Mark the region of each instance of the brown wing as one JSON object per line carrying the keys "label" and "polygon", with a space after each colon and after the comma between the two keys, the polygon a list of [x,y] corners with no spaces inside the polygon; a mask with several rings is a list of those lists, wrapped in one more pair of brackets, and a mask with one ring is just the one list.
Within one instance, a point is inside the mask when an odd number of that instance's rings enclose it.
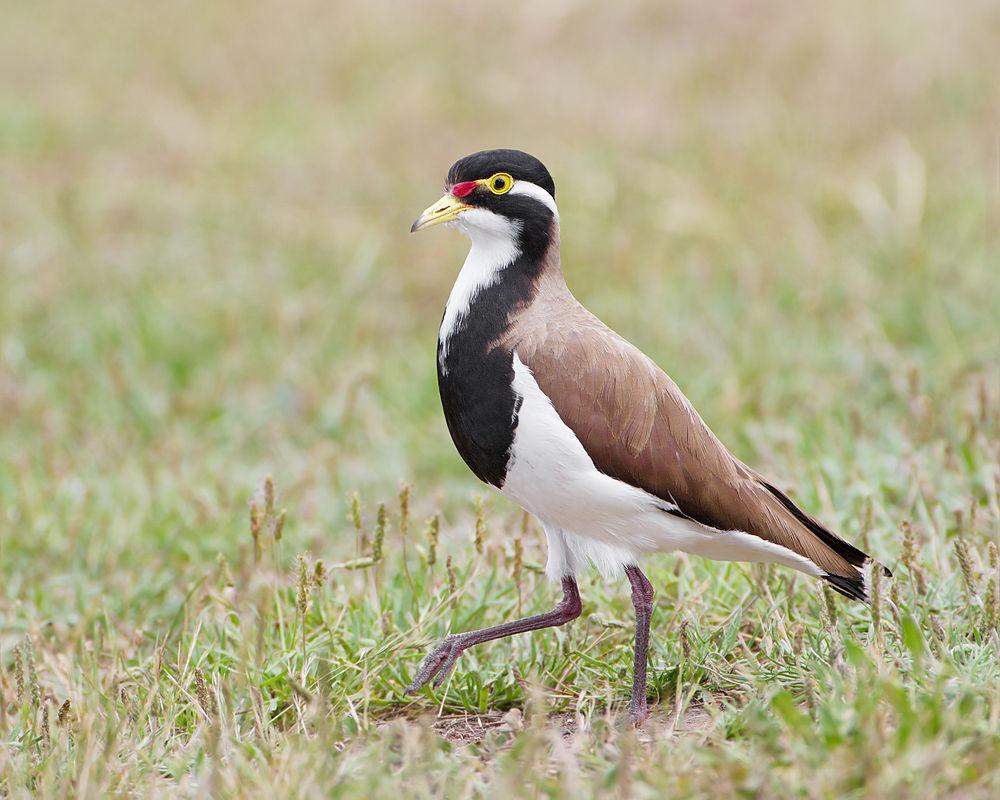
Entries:
{"label": "brown wing", "polygon": [[853,584],[867,556],[802,512],[788,498],[733,456],[710,430],[674,382],[643,353],[609,329],[568,295],[555,302],[537,302],[521,314],[511,333],[511,343],[565,423],[574,431],[600,471],[677,505],[684,515],[721,531],[737,530],[753,534],[809,558],[830,575],[848,577]]}

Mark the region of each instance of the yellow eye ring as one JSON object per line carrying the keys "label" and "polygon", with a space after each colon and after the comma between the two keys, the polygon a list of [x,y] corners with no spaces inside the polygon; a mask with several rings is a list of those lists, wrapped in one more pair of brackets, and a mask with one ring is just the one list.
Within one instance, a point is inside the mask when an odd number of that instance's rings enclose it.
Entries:
{"label": "yellow eye ring", "polygon": [[494,195],[500,195],[509,191],[512,187],[514,183],[514,179],[510,174],[503,172],[499,172],[482,182]]}

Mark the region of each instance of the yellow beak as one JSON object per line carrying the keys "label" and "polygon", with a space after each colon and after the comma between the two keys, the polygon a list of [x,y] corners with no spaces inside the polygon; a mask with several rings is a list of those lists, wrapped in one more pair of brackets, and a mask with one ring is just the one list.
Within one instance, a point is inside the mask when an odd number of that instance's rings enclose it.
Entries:
{"label": "yellow beak", "polygon": [[429,227],[454,220],[462,211],[471,207],[450,194],[445,194],[443,197],[423,211],[419,218],[411,225],[411,233]]}

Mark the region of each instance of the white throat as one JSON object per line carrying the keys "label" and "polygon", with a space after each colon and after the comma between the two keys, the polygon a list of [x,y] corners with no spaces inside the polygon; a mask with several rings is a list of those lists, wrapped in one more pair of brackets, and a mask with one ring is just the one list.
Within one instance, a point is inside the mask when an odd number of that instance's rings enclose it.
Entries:
{"label": "white throat", "polygon": [[439,356],[440,366],[443,371],[448,341],[468,313],[474,299],[481,291],[498,281],[502,270],[514,262],[520,254],[518,246],[519,224],[485,209],[476,208],[462,213],[453,224],[471,239],[471,248],[449,296],[439,333],[440,351]]}

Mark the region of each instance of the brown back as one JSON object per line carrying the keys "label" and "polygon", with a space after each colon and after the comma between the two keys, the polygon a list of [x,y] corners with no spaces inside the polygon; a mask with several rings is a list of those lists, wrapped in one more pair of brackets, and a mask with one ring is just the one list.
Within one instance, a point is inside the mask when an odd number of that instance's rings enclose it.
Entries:
{"label": "brown back", "polygon": [[608,328],[574,299],[559,274],[544,277],[535,300],[518,314],[502,345],[514,348],[568,427],[575,433],[600,471],[672,503],[697,522],[724,531],[739,530],[783,546],[808,558],[829,574],[856,577],[867,556],[819,524],[732,455],[707,426],[674,382],[643,353]]}

